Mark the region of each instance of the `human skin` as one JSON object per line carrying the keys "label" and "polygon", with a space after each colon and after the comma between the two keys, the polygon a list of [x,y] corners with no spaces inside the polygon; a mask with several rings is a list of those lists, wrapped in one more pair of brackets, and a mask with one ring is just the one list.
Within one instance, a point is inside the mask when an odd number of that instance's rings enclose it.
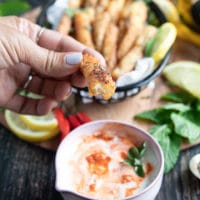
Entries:
{"label": "human skin", "polygon": [[[0,28],[1,32],[0,37],[0,107],[2,108],[9,109],[24,114],[42,115],[47,113],[55,107],[59,101],[65,100],[71,93],[71,86],[85,87],[86,82],[79,70],[79,65],[80,65],[83,53],[87,53],[91,54],[99,59],[101,63],[105,66],[105,60],[99,53],[94,50],[90,49],[68,36],[65,36],[55,31],[45,29],[37,42],[37,35],[41,28],[41,27],[25,19],[12,16],[8,17],[0,17]],[[16,90],[20,88],[23,90],[30,73],[33,73],[32,78],[25,90],[44,96],[44,99],[34,99],[25,97],[18,94]]]}

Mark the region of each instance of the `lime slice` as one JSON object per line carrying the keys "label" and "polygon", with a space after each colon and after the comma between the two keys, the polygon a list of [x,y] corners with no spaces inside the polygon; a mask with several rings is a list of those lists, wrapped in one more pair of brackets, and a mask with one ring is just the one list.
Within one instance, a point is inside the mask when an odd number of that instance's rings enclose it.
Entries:
{"label": "lime slice", "polygon": [[148,51],[151,57],[153,57],[156,63],[160,62],[164,57],[168,51],[172,46],[176,38],[177,32],[175,27],[172,23],[166,22],[168,23],[165,23],[159,28],[157,33],[153,39],[153,42],[151,42],[151,47],[148,47]]}
{"label": "lime slice", "polygon": [[15,135],[22,139],[26,141],[33,142],[40,142],[48,140],[54,137],[59,133],[59,129],[57,127],[53,129],[50,131],[38,131],[34,130],[25,124],[21,119],[19,115],[17,113],[7,110],[5,112],[5,118],[9,128],[12,130]]}
{"label": "lime slice", "polygon": [[48,131],[47,130],[51,131],[51,130],[56,128],[58,127],[58,123],[56,118],[55,118],[53,113],[51,112],[46,115],[41,116],[25,115],[20,115],[21,120],[31,128],[35,130],[42,131],[40,130],[44,130]]}
{"label": "lime slice", "polygon": [[200,99],[200,64],[196,63],[197,62],[185,61],[181,61],[177,62],[167,65],[163,71],[164,76],[173,84],[181,88],[190,93],[194,96]]}

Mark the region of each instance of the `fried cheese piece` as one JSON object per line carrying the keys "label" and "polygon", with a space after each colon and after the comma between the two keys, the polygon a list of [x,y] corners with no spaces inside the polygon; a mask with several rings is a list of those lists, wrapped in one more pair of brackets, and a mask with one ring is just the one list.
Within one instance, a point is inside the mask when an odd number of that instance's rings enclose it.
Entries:
{"label": "fried cheese piece", "polygon": [[69,17],[65,12],[61,18],[59,25],[58,23],[57,31],[65,35],[68,35],[70,31],[72,22],[70,17]]}
{"label": "fried cheese piece", "polygon": [[125,56],[133,45],[137,38],[142,32],[145,22],[147,18],[147,7],[144,2],[140,1],[136,1],[138,2],[133,2],[133,4],[132,9],[130,13],[129,18],[130,24],[126,32],[119,45],[118,53],[117,56],[119,60],[122,59],[123,56]]}
{"label": "fried cheese piece", "polygon": [[113,23],[112,22],[109,26],[109,31],[107,31],[105,36],[102,51],[102,53],[106,61],[108,68],[109,72],[110,70],[110,73],[115,66],[117,61],[116,52],[117,54],[117,49],[118,31],[118,27]]}
{"label": "fried cheese piece", "polygon": [[98,0],[98,3],[96,7],[96,12],[99,13],[100,13],[106,10],[108,6],[109,2],[109,0]]}
{"label": "fried cheese piece", "polygon": [[93,56],[88,54],[84,54],[83,57],[80,67],[80,69],[82,73],[86,80],[87,80],[88,84],[89,95],[94,96],[95,96],[101,95],[105,101],[111,98],[115,91],[115,82],[114,82],[110,73],[106,71],[105,67],[101,66],[100,62],[94,57]]}
{"label": "fried cheese piece", "polygon": [[144,53],[144,49],[145,45],[149,39],[153,37],[156,34],[157,30],[154,26],[148,25],[144,28],[143,33],[143,34],[139,36],[136,42],[136,45],[129,51],[127,55],[123,57],[118,66],[113,70],[112,75],[114,80],[116,80],[122,75],[126,73],[131,71],[134,67],[136,63],[136,61],[142,58]]}
{"label": "fried cheese piece", "polygon": [[78,41],[82,43],[91,48],[94,48],[93,39],[92,41],[91,25],[90,20],[91,22],[90,16],[85,12],[77,12],[74,16],[74,21],[75,37]]}
{"label": "fried cheese piece", "polygon": [[96,49],[101,52],[102,47],[104,38],[107,30],[110,23],[111,18],[109,13],[108,12],[105,12],[101,13],[97,13],[96,19],[95,20],[93,24],[93,36],[95,44]]}
{"label": "fried cheese piece", "polygon": [[69,4],[69,8],[74,8],[72,9],[76,8],[80,8],[83,2],[83,0],[70,0],[68,6]]}
{"label": "fried cheese piece", "polygon": [[99,0],[84,0],[83,5],[83,7],[95,7],[97,5],[98,1]]}
{"label": "fried cheese piece", "polygon": [[110,0],[109,3],[108,7],[108,11],[110,14],[113,21],[118,22],[118,18],[119,19],[123,8],[125,3],[125,0]]}

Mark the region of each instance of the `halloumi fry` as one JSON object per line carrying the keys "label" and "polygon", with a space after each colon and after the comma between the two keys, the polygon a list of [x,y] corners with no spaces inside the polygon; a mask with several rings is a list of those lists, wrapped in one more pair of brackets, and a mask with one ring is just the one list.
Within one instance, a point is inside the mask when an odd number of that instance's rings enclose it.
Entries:
{"label": "halloumi fry", "polygon": [[120,17],[122,10],[124,6],[125,0],[110,0],[109,3],[108,7],[108,11],[110,14],[113,21],[117,22]]}
{"label": "halloumi fry", "polygon": [[68,5],[70,9],[71,7],[72,9],[75,8],[80,8],[83,2],[83,0],[70,0]]}
{"label": "halloumi fry", "polygon": [[93,56],[88,54],[84,54],[83,57],[81,64],[80,69],[88,84],[88,90],[90,95],[92,96],[96,96],[100,95],[104,98],[103,99],[107,100],[111,98],[115,91],[115,82],[114,82],[110,73],[106,71],[105,67],[101,66],[100,62],[94,57]]}
{"label": "halloumi fry", "polygon": [[111,18],[108,12],[104,12],[102,13],[98,13],[95,20],[93,24],[93,36],[95,44],[96,49],[99,51],[101,51],[103,43],[104,37],[109,25]]}
{"label": "halloumi fry", "polygon": [[71,21],[70,17],[65,13],[64,13],[58,25],[57,30],[59,32],[65,35],[68,35],[70,31],[72,22]]}
{"label": "halloumi fry", "polygon": [[92,39],[91,28],[90,19],[86,12],[79,12],[74,15],[74,22],[75,34],[75,38],[82,43],[91,48],[94,48],[94,45]]}
{"label": "halloumi fry", "polygon": [[134,43],[137,38],[142,32],[144,25],[145,22],[147,18],[147,9],[146,4],[141,1],[137,1],[139,2],[134,2],[133,5],[129,18],[130,22],[130,25],[125,34],[122,40],[119,45],[118,54],[118,56],[117,54],[119,60],[124,56],[127,54],[130,49],[134,44]]}
{"label": "halloumi fry", "polygon": [[129,51],[127,55],[122,58],[117,68],[114,69],[112,73],[113,79],[116,80],[122,75],[130,71],[134,68],[136,61],[142,58],[143,57],[144,49],[145,45],[150,38],[151,38],[156,34],[157,30],[155,27],[148,25],[144,28],[143,34],[140,35],[136,42],[136,45]]}
{"label": "halloumi fry", "polygon": [[116,55],[117,51],[117,47],[118,31],[118,27],[113,23],[112,22],[109,26],[109,31],[107,31],[105,36],[102,51],[102,53],[106,61],[108,68],[109,71],[111,71],[114,67],[116,65],[117,59]]}
{"label": "halloumi fry", "polygon": [[113,70],[112,75],[113,79],[116,80],[121,76],[126,73],[132,70],[137,60],[143,57],[143,48],[139,47],[141,46],[137,46],[135,47],[133,48],[135,49],[130,50],[129,53],[125,56],[124,57],[120,62],[118,66],[119,67],[117,67]]}
{"label": "halloumi fry", "polygon": [[98,0],[98,3],[96,8],[96,12],[99,13],[103,12],[107,9],[109,2],[109,0]]}
{"label": "halloumi fry", "polygon": [[83,7],[95,7],[97,5],[98,1],[99,0],[84,0],[83,5]]}

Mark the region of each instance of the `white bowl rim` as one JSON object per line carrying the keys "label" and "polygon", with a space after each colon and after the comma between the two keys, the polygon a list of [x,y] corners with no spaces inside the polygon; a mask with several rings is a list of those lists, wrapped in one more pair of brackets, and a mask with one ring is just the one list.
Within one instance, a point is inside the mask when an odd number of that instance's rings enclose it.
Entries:
{"label": "white bowl rim", "polygon": [[[139,192],[133,195],[123,199],[126,200],[127,200],[138,197],[143,194],[145,193],[152,188],[154,184],[155,185],[159,179],[163,174],[164,170],[164,157],[163,152],[159,144],[158,143],[147,131],[140,127],[134,124],[132,124],[128,122],[117,120],[106,119],[104,120],[94,120],[90,122],[84,124],[71,131],[62,141],[59,145],[57,151],[56,150],[55,162],[56,172],[57,170],[57,155],[59,154],[60,150],[64,145],[66,140],[67,140],[68,136],[76,132],[80,129],[84,128],[86,126],[90,126],[90,124],[101,123],[103,124],[108,123],[116,123],[120,124],[134,128],[146,136],[150,139],[154,146],[154,149],[157,153],[159,155],[158,160],[159,166],[160,164],[159,170],[155,178],[146,188]],[[88,196],[84,195],[81,194],[75,191],[67,190],[58,190],[60,189],[56,187],[56,190],[62,193],[70,193],[77,196],[87,199],[94,200],[99,200]]]}

